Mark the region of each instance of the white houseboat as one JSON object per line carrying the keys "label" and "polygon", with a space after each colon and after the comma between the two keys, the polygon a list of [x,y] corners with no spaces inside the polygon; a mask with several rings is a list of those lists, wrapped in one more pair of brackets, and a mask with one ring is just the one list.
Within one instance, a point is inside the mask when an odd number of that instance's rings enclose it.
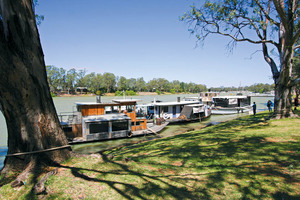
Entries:
{"label": "white houseboat", "polygon": [[159,102],[154,100],[152,103],[145,105],[147,108],[147,117],[151,119],[163,118],[166,121],[171,123],[182,122],[187,122],[197,120],[201,120],[210,116],[211,115],[211,111],[210,106],[202,104],[202,98],[200,97],[193,97],[185,98],[181,101],[179,97],[178,96],[177,101],[171,102],[163,102],[159,101]]}
{"label": "white houseboat", "polygon": [[235,114],[240,113],[247,112],[251,111],[250,98],[252,97],[248,96],[215,96],[217,97],[213,97],[212,99],[214,103],[212,109],[212,114],[220,114],[224,115],[229,114]]}

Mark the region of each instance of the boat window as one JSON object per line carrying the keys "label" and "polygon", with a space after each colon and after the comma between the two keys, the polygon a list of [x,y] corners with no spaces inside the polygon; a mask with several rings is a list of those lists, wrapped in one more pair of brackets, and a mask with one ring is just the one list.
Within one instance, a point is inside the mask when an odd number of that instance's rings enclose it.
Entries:
{"label": "boat window", "polygon": [[[142,124],[140,122],[136,122],[136,126],[140,126]],[[135,124],[135,122],[131,122],[131,125],[134,126]]]}
{"label": "boat window", "polygon": [[176,106],[173,106],[173,115],[177,114],[176,113]]}
{"label": "boat window", "polygon": [[112,109],[112,113],[119,113],[119,107],[117,106],[113,106]]}
{"label": "boat window", "polygon": [[115,131],[128,130],[128,122],[127,120],[125,121],[113,121],[112,124],[112,131]]}
{"label": "boat window", "polygon": [[107,106],[103,109],[105,109],[105,113],[108,114],[112,113],[112,110],[110,106]]}
{"label": "boat window", "polygon": [[108,132],[108,128],[109,126],[108,122],[99,122],[97,123],[91,123],[89,124],[90,134],[105,132]]}
{"label": "boat window", "polygon": [[168,106],[164,106],[163,108],[163,112],[168,112]]}
{"label": "boat window", "polygon": [[134,110],[134,105],[128,105],[126,106],[127,112],[133,112]]}

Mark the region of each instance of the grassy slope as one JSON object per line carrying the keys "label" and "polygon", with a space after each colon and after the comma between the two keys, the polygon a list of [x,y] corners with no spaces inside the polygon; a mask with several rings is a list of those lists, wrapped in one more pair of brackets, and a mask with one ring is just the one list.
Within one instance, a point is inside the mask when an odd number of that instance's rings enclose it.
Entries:
{"label": "grassy slope", "polygon": [[[12,189],[9,185],[5,185],[0,188],[0,199],[35,198],[52,199],[173,199],[300,199],[300,168],[299,164],[300,136],[300,119],[265,120],[269,113],[261,113],[254,117],[250,116],[231,121],[196,131],[148,142],[141,143],[133,146],[113,150],[103,155],[91,155],[74,158],[65,163],[57,175],[50,177],[46,184],[48,194],[35,196],[30,191],[32,184],[26,185],[18,189]],[[115,156],[111,159],[111,155]]]}

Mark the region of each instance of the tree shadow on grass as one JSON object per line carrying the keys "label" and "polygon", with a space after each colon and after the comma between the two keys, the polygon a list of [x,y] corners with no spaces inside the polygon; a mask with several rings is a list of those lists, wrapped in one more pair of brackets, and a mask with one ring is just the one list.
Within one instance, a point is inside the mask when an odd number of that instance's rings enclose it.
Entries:
{"label": "tree shadow on grass", "polygon": [[[187,188],[183,187],[178,187],[174,186],[163,179],[168,179],[168,176],[152,176],[132,170],[125,164],[113,161],[108,159],[106,155],[103,155],[103,161],[114,165],[121,170],[107,172],[103,171],[77,167],[73,167],[60,165],[61,168],[69,169],[74,177],[80,178],[86,181],[92,182],[103,183],[109,186],[113,190],[126,199],[137,199],[135,198],[144,199],[149,199],[149,197],[154,195],[158,197],[162,197],[165,195],[174,199],[198,199],[198,196],[189,192]],[[145,184],[141,187],[142,186],[137,186],[133,183],[126,183],[126,181],[121,180],[119,181],[111,180],[104,178],[108,175],[125,176],[123,175],[135,176],[142,180]],[[88,172],[92,172],[97,174],[97,178],[87,175]],[[121,189],[116,185],[122,185]],[[98,178],[100,174],[102,178]],[[164,186],[162,188],[161,184]]]}
{"label": "tree shadow on grass", "polygon": [[[251,135],[239,137],[233,139],[229,138],[239,131],[226,131],[226,134],[220,133],[220,129],[231,127],[230,125],[225,124],[200,133],[201,134],[187,134],[175,136],[171,138],[163,139],[164,142],[158,141],[159,151],[150,152],[158,148],[157,146],[151,148],[151,144],[141,144],[128,151],[116,153],[121,158],[129,154],[133,155],[138,154],[138,156],[131,157],[135,163],[147,164],[161,168],[176,170],[180,167],[170,164],[171,161],[180,161],[182,167],[190,168],[191,170],[200,174],[204,171],[208,170],[214,172],[206,174],[203,183],[200,180],[197,190],[200,193],[195,196],[204,196],[206,200],[211,198],[213,194],[223,196],[225,191],[228,190],[228,186],[237,188],[238,193],[237,197],[253,199],[274,197],[275,199],[283,197],[298,198],[298,196],[293,196],[289,194],[294,192],[293,186],[299,184],[299,179],[292,173],[287,171],[287,167],[292,166],[296,169],[299,164],[299,154],[300,146],[299,142],[269,142],[266,138]],[[268,125],[265,120],[259,119],[250,119],[247,121],[242,121],[243,124],[249,126],[254,129],[260,129]],[[180,141],[185,140],[185,143],[180,146],[174,145],[168,149],[169,145],[163,144],[172,140]],[[168,165],[158,161],[157,158],[166,158],[171,160]],[[218,130],[217,137],[202,137],[203,135],[216,134],[214,129]],[[176,181],[184,184],[187,180],[183,178],[176,177]],[[277,188],[278,182],[282,182],[284,189]],[[273,193],[267,189],[272,186]],[[206,145],[199,145],[199,141]],[[145,154],[139,154],[142,150]],[[199,186],[205,183],[205,187]],[[290,184],[295,184],[292,186],[285,186]],[[236,125],[235,121],[232,126]],[[227,177],[231,177],[232,181]],[[245,181],[250,183],[244,183]]]}
{"label": "tree shadow on grass", "polygon": [[[222,124],[197,132],[188,133],[132,146],[125,149],[120,149],[109,151],[116,157],[112,159],[102,153],[103,165],[113,165],[113,169],[105,170],[99,170],[53,164],[53,166],[69,169],[73,176],[89,182],[102,183],[106,185],[125,199],[149,199],[154,197],[160,199],[262,199],[266,198],[281,199],[298,199],[295,189],[299,181],[298,171],[300,146],[299,142],[270,142],[263,137],[239,135],[240,131],[233,129],[241,124],[255,129],[259,129],[269,125],[260,117],[254,117],[246,120],[237,120],[228,124]],[[126,181],[123,176],[129,176],[140,182],[139,184]],[[129,162],[123,161],[129,157]],[[108,175],[114,175],[113,179]],[[290,165],[294,168],[289,170]],[[32,193],[27,197],[32,197]]]}
{"label": "tree shadow on grass", "polygon": [[[292,173],[288,173],[282,170],[282,165],[298,165],[298,158],[296,154],[283,153],[280,149],[292,149],[299,151],[299,142],[285,148],[286,144],[278,143],[274,144],[266,141],[259,137],[253,137],[246,140],[242,139],[231,142],[231,146],[227,143],[216,146],[205,146],[207,147],[193,145],[190,149],[186,149],[191,156],[186,156],[178,149],[161,150],[161,152],[151,153],[146,156],[131,157],[131,161],[127,163],[117,156],[116,160],[111,160],[104,153],[102,156],[104,163],[114,165],[116,170],[101,171],[67,166],[61,166],[59,167],[70,169],[73,175],[86,181],[106,184],[124,198],[129,199],[150,199],[154,194],[157,198],[182,199],[219,199],[228,198],[232,195],[233,199],[259,199],[270,198],[279,199],[283,198],[294,199],[299,198],[295,195],[292,195],[294,188],[286,187],[285,184],[295,184],[300,182]],[[139,186],[133,183],[122,180],[123,175],[133,176],[140,180],[144,184]],[[166,163],[162,163],[155,159],[150,159],[159,157],[166,158],[176,161],[182,161],[182,166],[175,166],[172,162]],[[140,171],[141,168],[134,169],[132,163],[139,165],[150,165],[153,169],[146,171]],[[279,180],[284,183],[284,190],[277,186]],[[157,172],[156,169],[165,169],[164,173]],[[118,178],[107,178],[107,175],[114,175]],[[240,157],[237,155],[247,151],[247,154]],[[93,172],[99,175],[88,175],[88,172]],[[236,194],[231,194],[231,188],[234,188]],[[253,159],[249,159],[248,156],[253,156]],[[167,173],[172,170],[176,173]]]}

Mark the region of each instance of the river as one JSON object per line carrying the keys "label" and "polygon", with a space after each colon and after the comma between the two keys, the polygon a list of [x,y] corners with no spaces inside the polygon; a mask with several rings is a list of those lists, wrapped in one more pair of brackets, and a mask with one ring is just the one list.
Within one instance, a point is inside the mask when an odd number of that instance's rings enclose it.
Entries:
{"label": "river", "polygon": [[[91,153],[105,150],[106,149],[126,144],[136,143],[143,140],[149,140],[156,136],[147,136],[145,137],[137,137],[128,139],[124,139],[110,140],[94,143],[74,145],[73,144],[72,148],[75,152],[82,153]],[[178,125],[170,125],[165,128],[160,134],[164,137],[179,134],[185,132],[189,130],[195,130],[199,129],[203,127],[208,123],[215,123],[233,119],[242,115],[235,115],[213,115],[208,119],[202,122],[193,123]],[[54,103],[58,114],[62,112],[72,112],[75,108],[75,102],[96,102],[96,96],[90,96],[86,97],[54,97]],[[164,101],[177,101],[177,97],[183,98],[186,97],[197,96],[197,94],[178,94],[174,95],[157,95],[141,96],[125,97],[128,98],[132,98],[142,100],[137,104],[145,104],[150,103],[154,99]],[[7,129],[4,117],[0,111],[0,169],[2,168],[6,153],[7,153]],[[269,97],[252,97],[251,102],[255,101],[257,105],[257,111],[267,110],[266,103],[268,99],[274,100]],[[104,96],[100,98],[102,102],[111,102],[112,99],[121,98],[124,97],[108,97]]]}

